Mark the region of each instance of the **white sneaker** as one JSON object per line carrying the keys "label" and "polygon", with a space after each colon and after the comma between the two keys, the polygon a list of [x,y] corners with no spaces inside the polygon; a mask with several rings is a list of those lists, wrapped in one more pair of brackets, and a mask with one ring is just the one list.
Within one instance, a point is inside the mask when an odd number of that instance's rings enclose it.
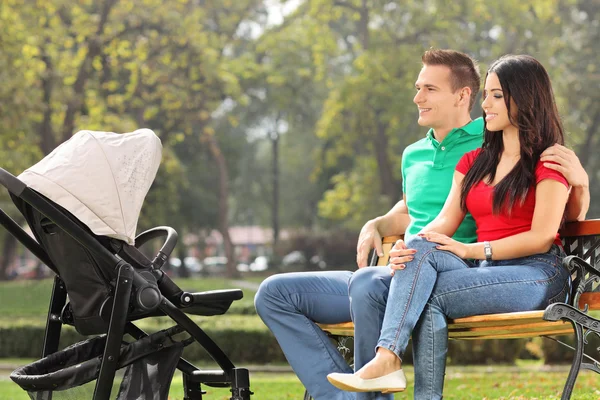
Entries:
{"label": "white sneaker", "polygon": [[334,386],[345,391],[356,392],[374,392],[391,393],[404,391],[406,387],[406,378],[402,369],[401,369],[377,378],[369,379],[362,379],[354,374],[344,373],[332,373],[327,375],[328,381]]}

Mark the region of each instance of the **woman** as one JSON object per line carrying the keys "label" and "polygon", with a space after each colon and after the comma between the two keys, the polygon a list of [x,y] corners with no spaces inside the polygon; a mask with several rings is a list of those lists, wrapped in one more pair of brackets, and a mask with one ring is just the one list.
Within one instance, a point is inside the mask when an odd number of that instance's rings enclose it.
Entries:
{"label": "woman", "polygon": [[[412,333],[415,358],[419,360],[415,368],[415,399],[440,399],[442,395],[447,345],[447,319],[474,315],[544,309],[548,304],[565,299],[569,283],[569,273],[562,265],[563,252],[557,232],[562,221],[568,194],[568,183],[562,174],[545,166],[540,157],[543,150],[556,143],[563,144],[563,131],[555,103],[549,78],[543,66],[531,56],[504,56],[493,64],[486,75],[483,106],[485,121],[485,134],[482,148],[466,154],[457,165],[450,194],[440,214],[416,237],[408,241],[407,246],[416,251],[411,261],[401,264],[396,257],[389,261],[394,275],[390,283],[386,309],[375,358],[354,374],[331,374],[327,377],[333,385],[343,390],[395,392],[404,390],[406,382],[401,366],[401,359]],[[464,244],[450,239],[468,210],[474,216],[477,226],[478,243]],[[361,274],[370,274],[369,267],[358,271],[352,279],[359,279]]]}

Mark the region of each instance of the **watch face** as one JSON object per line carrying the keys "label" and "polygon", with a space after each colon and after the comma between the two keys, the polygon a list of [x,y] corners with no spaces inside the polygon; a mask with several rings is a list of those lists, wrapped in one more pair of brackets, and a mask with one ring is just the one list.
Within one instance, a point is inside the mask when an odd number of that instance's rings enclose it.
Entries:
{"label": "watch face", "polygon": [[486,260],[491,260],[492,256],[492,250],[490,245],[487,241],[484,245],[484,253],[486,257]]}

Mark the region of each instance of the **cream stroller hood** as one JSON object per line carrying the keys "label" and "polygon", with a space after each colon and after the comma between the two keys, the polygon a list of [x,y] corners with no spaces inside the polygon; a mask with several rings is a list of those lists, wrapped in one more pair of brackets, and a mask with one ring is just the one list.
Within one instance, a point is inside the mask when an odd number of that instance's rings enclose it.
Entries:
{"label": "cream stroller hood", "polygon": [[156,175],[161,160],[162,146],[159,138],[150,129],[141,129],[130,133],[120,134],[110,132],[80,131],[58,147],[39,162],[23,172],[19,177],[26,184],[66,209],[88,226],[94,234],[112,237],[134,244],[138,219],[144,199]]}

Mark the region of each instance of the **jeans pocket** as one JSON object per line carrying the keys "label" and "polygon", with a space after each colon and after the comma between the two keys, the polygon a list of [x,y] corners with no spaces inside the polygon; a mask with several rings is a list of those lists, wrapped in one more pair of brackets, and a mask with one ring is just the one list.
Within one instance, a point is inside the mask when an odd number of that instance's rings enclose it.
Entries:
{"label": "jeans pocket", "polygon": [[560,259],[565,258],[566,256],[566,254],[563,248],[555,244],[553,244],[548,252],[548,254],[552,254],[556,256]]}
{"label": "jeans pocket", "polygon": [[548,299],[548,305],[559,302],[565,302],[568,300],[568,296],[570,289],[571,285],[570,283],[570,279],[567,279],[559,293],[552,297]]}

